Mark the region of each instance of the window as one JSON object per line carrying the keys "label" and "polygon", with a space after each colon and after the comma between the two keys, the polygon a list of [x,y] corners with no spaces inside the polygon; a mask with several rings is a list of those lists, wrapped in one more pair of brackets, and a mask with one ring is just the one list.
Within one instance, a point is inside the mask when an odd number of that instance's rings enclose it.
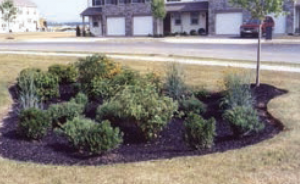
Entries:
{"label": "window", "polygon": [[92,18],[92,23],[93,27],[99,27],[99,23],[97,18],[95,17]]}
{"label": "window", "polygon": [[125,4],[125,0],[119,0],[118,3],[119,4]]}
{"label": "window", "polygon": [[104,0],[93,0],[92,2],[93,6],[99,6],[104,5]]}
{"label": "window", "polygon": [[181,15],[179,14],[174,14],[175,25],[181,25]]}
{"label": "window", "polygon": [[130,2],[135,3],[143,3],[143,0],[133,0]]}
{"label": "window", "polygon": [[106,4],[109,5],[113,5],[114,4],[114,0],[106,0]]}
{"label": "window", "polygon": [[199,23],[199,13],[197,12],[193,12],[189,15],[191,16],[191,24],[194,25],[198,25]]}

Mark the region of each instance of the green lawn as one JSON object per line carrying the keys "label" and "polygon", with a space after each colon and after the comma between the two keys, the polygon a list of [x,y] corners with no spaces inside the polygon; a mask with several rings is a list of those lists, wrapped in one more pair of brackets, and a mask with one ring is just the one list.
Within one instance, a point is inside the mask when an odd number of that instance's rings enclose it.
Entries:
{"label": "green lawn", "polygon": [[[245,148],[238,150],[234,150],[205,156],[178,158],[167,160],[152,161],[136,163],[111,165],[112,166],[86,167],[53,166],[28,163],[23,163],[9,160],[0,157],[0,184],[22,184],[26,183],[35,184],[55,184],[94,183],[113,184],[111,183],[130,184],[141,183],[146,184],[175,183],[232,184],[300,184],[300,114],[298,111],[300,108],[300,74],[290,73],[273,72],[263,71],[262,76],[263,82],[271,84],[277,87],[289,90],[289,93],[271,101],[268,107],[269,111],[277,118],[283,122],[286,127],[285,131],[273,138],[264,142]],[[53,63],[66,63],[76,61],[75,57],[54,57],[11,55],[0,55],[0,117],[4,117],[12,102],[7,91],[7,87],[13,84],[18,72],[24,68],[32,66],[44,68]],[[185,65],[186,74],[186,78],[189,84],[196,86],[203,86],[210,90],[218,90],[222,87],[221,83],[224,73],[231,72],[235,69],[230,68],[190,65]],[[161,62],[157,62],[119,61],[123,64],[143,72],[151,70],[163,72],[166,65]]]}

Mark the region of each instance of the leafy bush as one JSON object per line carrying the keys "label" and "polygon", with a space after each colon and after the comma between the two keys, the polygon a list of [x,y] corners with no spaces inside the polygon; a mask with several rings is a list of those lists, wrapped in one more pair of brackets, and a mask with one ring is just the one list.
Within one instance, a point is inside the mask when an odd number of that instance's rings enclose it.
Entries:
{"label": "leafy bush", "polygon": [[203,103],[194,96],[191,97],[187,99],[184,99],[180,101],[180,110],[184,112],[185,115],[187,115],[191,112],[192,112],[196,114],[200,114],[205,113],[206,109],[206,107],[204,103]]}
{"label": "leafy bush", "polygon": [[223,118],[230,123],[232,130],[235,135],[240,135],[244,136],[249,134],[253,132],[258,132],[264,128],[264,124],[260,122],[258,115],[256,110],[251,107],[243,106],[237,106],[232,109],[225,111]]}
{"label": "leafy bush", "polygon": [[71,102],[67,102],[59,104],[54,104],[49,107],[47,111],[52,121],[53,126],[60,126],[60,125],[65,123],[66,121],[74,119],[74,118],[82,115],[84,111],[85,107],[86,106],[82,104],[78,104],[73,101],[69,101]]}
{"label": "leafy bush", "polygon": [[68,65],[56,64],[54,65],[53,65],[48,68],[48,72],[58,77],[59,83],[65,84],[66,83],[72,83],[76,82],[76,80],[78,76],[78,72],[74,65]]}
{"label": "leafy bush", "polygon": [[83,105],[84,105],[84,106],[88,104],[88,98],[85,94],[81,93],[79,93],[75,96],[76,97],[70,100],[73,101],[78,104]]}
{"label": "leafy bush", "polygon": [[200,28],[198,31],[199,36],[200,35],[204,35],[207,34],[205,29],[204,28]]}
{"label": "leafy bush", "polygon": [[96,78],[92,80],[90,94],[89,92],[89,97],[93,99],[109,99],[121,90],[124,89],[125,85],[135,85],[140,80],[141,76],[136,72],[132,70],[128,69],[123,69],[121,73],[118,74],[114,77],[110,79],[106,78]]}
{"label": "leafy bush", "polygon": [[100,123],[97,123],[89,119],[78,117],[64,124],[61,128],[56,130],[57,133],[66,137],[71,144],[77,149],[81,151],[85,151],[91,154],[101,154],[116,148],[123,142],[122,137],[123,135],[118,128],[113,128],[108,120]]}
{"label": "leafy bush", "polygon": [[227,76],[226,76],[224,80],[225,90],[224,98],[222,99],[221,106],[225,107],[226,108],[233,108],[237,106],[243,106],[252,107],[254,103],[254,100],[252,94],[250,83],[247,81],[248,79],[247,77],[236,75],[238,74],[231,74]]}
{"label": "leafy bush", "polygon": [[100,121],[107,119],[120,119],[126,122],[134,123],[140,129],[144,136],[147,140],[151,139],[156,138],[163,129],[171,119],[178,108],[178,104],[171,99],[167,97],[160,96],[156,90],[154,85],[150,84],[145,85],[127,86],[121,91],[114,96],[110,101],[106,102],[101,106],[97,110],[97,120]]}
{"label": "leafy bush", "polygon": [[22,110],[19,116],[19,121],[17,130],[20,135],[30,139],[40,139],[44,137],[47,133],[48,128],[51,126],[49,118],[46,113],[41,110],[39,110],[34,108],[30,108],[26,110]]}
{"label": "leafy bush", "polygon": [[197,35],[197,31],[193,29],[193,30],[190,31],[190,35],[194,36]]}
{"label": "leafy bush", "polygon": [[94,55],[79,60],[77,64],[78,69],[79,73],[79,82],[81,82],[85,90],[89,90],[90,85],[93,79],[98,78],[103,78],[101,79],[107,78],[111,78],[121,72],[121,67],[110,59],[105,56]]}
{"label": "leafy bush", "polygon": [[[19,91],[23,91],[24,92],[24,90],[33,89],[29,86],[30,84],[28,81],[34,80],[35,90],[36,95],[37,95],[40,100],[45,101],[59,96],[59,91],[58,78],[55,76],[51,74],[46,72],[42,72],[41,70],[34,68],[30,68],[22,71],[21,72],[17,80],[18,84],[18,87]],[[24,93],[29,93],[30,92],[26,92]]]}
{"label": "leafy bush", "polygon": [[214,142],[214,138],[216,134],[215,132],[216,130],[216,124],[214,119],[212,118],[208,120],[203,119],[202,117],[196,114],[192,113],[190,113],[187,118],[184,122],[185,130],[184,138],[188,145],[195,149],[201,149],[210,148],[213,146]]}
{"label": "leafy bush", "polygon": [[172,62],[174,63],[170,63],[167,67],[168,68],[164,86],[165,93],[169,96],[176,100],[178,100],[185,96],[185,95],[187,91],[187,87],[185,84],[184,73],[181,67],[178,63]]}
{"label": "leafy bush", "polygon": [[37,93],[41,98],[43,100],[48,100],[54,98],[59,97],[59,89],[58,78],[50,73],[43,72],[39,74],[36,79]]}
{"label": "leafy bush", "polygon": [[193,95],[196,97],[200,99],[202,98],[206,98],[210,96],[209,91],[204,88],[195,88],[197,89],[193,89]]}

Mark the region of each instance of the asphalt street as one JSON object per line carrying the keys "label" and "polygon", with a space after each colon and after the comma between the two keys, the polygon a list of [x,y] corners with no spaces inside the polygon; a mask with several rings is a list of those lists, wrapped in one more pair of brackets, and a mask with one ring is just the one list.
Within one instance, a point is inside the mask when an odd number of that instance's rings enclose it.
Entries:
{"label": "asphalt street", "polygon": [[[24,50],[47,51],[65,51],[109,53],[136,54],[156,54],[165,56],[172,55],[188,56],[208,58],[228,59],[239,60],[247,60],[256,61],[256,54],[257,44],[219,44],[179,43],[149,42],[143,42],[117,43],[102,42],[84,43],[80,42],[68,43],[58,42],[60,43],[51,42],[53,43],[38,43],[16,42],[4,42],[0,44],[0,50]],[[300,44],[263,44],[262,51],[262,61],[284,62],[300,63]]]}

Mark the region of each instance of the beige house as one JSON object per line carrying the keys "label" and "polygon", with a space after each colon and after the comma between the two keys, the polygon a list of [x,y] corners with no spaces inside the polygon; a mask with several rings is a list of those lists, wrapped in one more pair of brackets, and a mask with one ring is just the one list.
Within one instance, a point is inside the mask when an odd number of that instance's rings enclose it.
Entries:
{"label": "beige house", "polygon": [[[33,32],[38,30],[40,17],[36,4],[29,0],[13,0],[14,4],[16,7],[18,11],[17,12],[16,19],[14,19],[14,21],[10,23],[9,28],[8,28],[8,23],[3,21],[1,11],[0,14],[0,33],[15,32]],[[0,0],[0,4],[1,3],[5,0]]]}

